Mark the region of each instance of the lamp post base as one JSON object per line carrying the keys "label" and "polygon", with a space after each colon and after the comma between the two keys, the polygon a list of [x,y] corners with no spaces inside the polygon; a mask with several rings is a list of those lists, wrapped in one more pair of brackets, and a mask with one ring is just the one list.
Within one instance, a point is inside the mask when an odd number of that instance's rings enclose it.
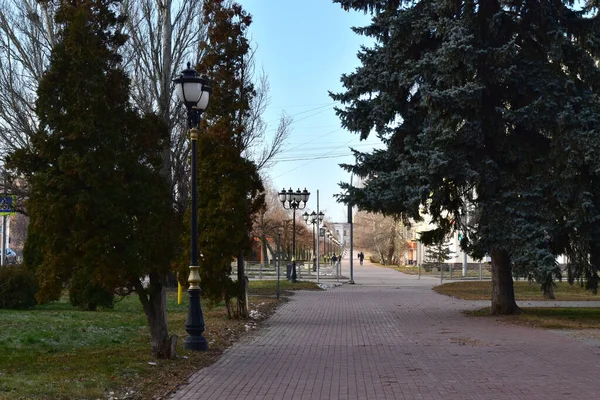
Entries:
{"label": "lamp post base", "polygon": [[188,289],[189,297],[189,310],[186,322],[185,329],[189,336],[184,341],[184,349],[199,351],[204,351],[208,350],[208,342],[202,335],[205,329],[201,306],[200,303],[200,289]]}
{"label": "lamp post base", "polygon": [[208,349],[208,343],[206,339],[202,336],[193,336],[189,335],[184,341],[184,349],[196,351],[207,351]]}
{"label": "lamp post base", "polygon": [[354,280],[350,280],[349,279],[348,284],[350,284],[354,285],[355,283],[355,281]]}

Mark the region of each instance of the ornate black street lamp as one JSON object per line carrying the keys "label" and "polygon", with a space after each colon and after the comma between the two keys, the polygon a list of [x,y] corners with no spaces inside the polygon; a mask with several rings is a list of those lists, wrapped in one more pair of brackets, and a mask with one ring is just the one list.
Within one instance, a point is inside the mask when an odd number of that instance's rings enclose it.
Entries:
{"label": "ornate black street lamp", "polygon": [[199,285],[200,281],[198,255],[198,231],[197,200],[197,168],[196,164],[200,117],[207,106],[212,88],[209,86],[207,76],[198,76],[196,70],[192,69],[189,62],[187,68],[174,80],[179,98],[186,106],[189,137],[191,142],[191,254],[190,271],[188,279],[189,286],[188,290],[189,296],[189,310],[185,326],[188,336],[184,341],[184,349],[206,351],[208,347],[207,339],[202,336],[205,328],[200,300],[201,289]]}
{"label": "ornate black street lamp", "polygon": [[[324,218],[324,214],[321,212],[317,213],[313,211],[310,215],[306,212],[303,215],[305,222],[311,224],[313,227],[313,257],[316,257],[315,242],[315,228],[322,223]],[[316,271],[316,263],[314,263],[313,266],[313,271]]]}
{"label": "ornate black street lamp", "polygon": [[295,243],[295,213],[296,209],[304,209],[310,195],[306,188],[301,192],[299,188],[295,193],[291,188],[288,190],[283,189],[278,195],[280,201],[285,209],[293,209],[293,225],[292,256],[292,274],[291,279],[293,283],[297,283],[296,267],[295,258],[296,254]]}

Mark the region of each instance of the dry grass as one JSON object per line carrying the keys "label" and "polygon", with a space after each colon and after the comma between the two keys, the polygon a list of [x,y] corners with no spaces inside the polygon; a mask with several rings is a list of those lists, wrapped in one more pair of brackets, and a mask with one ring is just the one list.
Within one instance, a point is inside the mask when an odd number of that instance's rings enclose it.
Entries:
{"label": "dry grass", "polygon": [[[502,316],[494,316],[494,318],[510,323],[538,328],[549,329],[592,330],[592,335],[596,335],[600,327],[600,308],[548,307],[543,308],[523,308],[523,313],[518,315]],[[477,282],[453,282],[434,287],[435,291],[441,294],[467,300],[489,300],[491,296],[491,281],[479,281]],[[559,282],[555,290],[556,301],[600,301],[600,295],[595,295],[578,285],[570,285],[564,282]],[[514,283],[516,301],[529,301],[544,300],[539,285],[520,281]],[[490,308],[484,308],[479,310],[466,312],[467,315],[476,316],[490,316]]]}
{"label": "dry grass", "polygon": [[[591,330],[600,330],[600,308],[562,308],[523,308],[523,314],[506,316],[492,316],[502,321],[519,325],[547,329]],[[484,308],[479,310],[466,312],[467,315],[476,316],[489,316],[490,308]]]}
{"label": "dry grass", "polygon": [[[469,281],[467,282],[454,282],[448,283],[434,287],[434,290],[438,293],[445,295],[467,300],[487,300],[491,299],[491,281]],[[554,290],[557,301],[600,301],[600,295],[595,295],[576,284],[572,286],[565,282],[559,282]],[[539,285],[521,281],[514,282],[515,297],[517,301],[526,301],[545,300]]]}
{"label": "dry grass", "polygon": [[[170,333],[179,336],[178,358],[170,360],[155,360],[150,353],[150,339],[143,312],[138,300],[130,296],[117,304],[113,310],[85,312],[74,309],[65,301],[37,307],[32,310],[0,310],[0,399],[94,399],[111,397],[134,399],[159,399],[185,382],[190,374],[216,361],[222,352],[245,335],[255,330],[263,319],[267,319],[286,298],[276,299],[273,283],[257,284],[250,282],[250,293],[256,293],[250,299],[250,308],[260,316],[258,320],[246,321],[228,319],[225,309],[221,306],[210,309],[203,303],[206,330],[204,334],[210,344],[208,352],[192,352],[183,349],[183,340],[187,335],[184,328],[187,311],[187,295],[183,295],[183,304],[177,305],[175,292],[168,293],[168,314]],[[314,283],[299,283],[287,289],[281,295],[289,294],[288,290],[316,288]]]}

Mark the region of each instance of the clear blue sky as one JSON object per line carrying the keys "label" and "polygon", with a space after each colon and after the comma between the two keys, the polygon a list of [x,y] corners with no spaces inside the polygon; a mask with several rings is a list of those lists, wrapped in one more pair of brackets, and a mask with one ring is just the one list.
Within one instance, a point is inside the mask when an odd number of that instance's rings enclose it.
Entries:
{"label": "clear blue sky", "polygon": [[278,161],[268,174],[276,188],[308,189],[311,195],[306,209],[316,210],[318,189],[320,210],[330,219],[342,223],[346,218],[346,207],[335,200],[332,195],[340,193],[339,182],[350,180],[350,174],[339,167],[339,163],[353,163],[350,146],[362,151],[381,146],[375,136],[361,142],[358,136],[341,128],[340,120],[335,114],[333,101],[327,91],[339,92],[343,89],[340,80],[341,74],[352,72],[360,64],[356,55],[361,45],[369,40],[354,33],[350,28],[354,26],[366,26],[370,18],[362,13],[346,12],[329,0],[237,0],[254,17],[250,30],[250,36],[258,48],[256,56],[257,67],[265,70],[269,77],[271,101],[265,116],[271,130],[276,128],[280,113],[284,111],[293,116],[292,132],[283,152],[277,157]]}

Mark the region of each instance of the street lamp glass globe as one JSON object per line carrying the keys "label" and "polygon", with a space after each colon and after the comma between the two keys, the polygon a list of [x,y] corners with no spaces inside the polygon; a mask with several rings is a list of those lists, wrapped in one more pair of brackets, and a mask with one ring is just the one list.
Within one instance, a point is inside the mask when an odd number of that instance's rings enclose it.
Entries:
{"label": "street lamp glass globe", "polygon": [[290,188],[287,192],[286,199],[290,204],[293,200],[293,195],[294,193],[292,189]]}
{"label": "street lamp glass globe", "polygon": [[200,78],[202,82],[202,90],[201,95],[196,105],[196,109],[203,111],[207,108],[209,102],[210,96],[212,92],[212,88],[209,84],[208,78],[205,74]]}
{"label": "street lamp glass globe", "polygon": [[278,197],[280,202],[284,203],[286,201],[287,197],[287,192],[284,187],[281,192],[278,193]]}
{"label": "street lamp glass globe", "polygon": [[310,194],[307,190],[306,187],[302,192],[301,194],[302,200],[305,204],[308,201]]}
{"label": "street lamp glass globe", "polygon": [[190,63],[188,63],[188,68],[182,71],[179,77],[174,80],[178,97],[186,106],[188,108],[195,106],[199,101],[201,97],[204,80],[197,76],[197,72],[190,67]]}
{"label": "street lamp glass globe", "polygon": [[309,215],[306,211],[304,214],[303,212],[303,217],[306,223],[307,221],[308,223]]}
{"label": "street lamp glass globe", "polygon": [[210,96],[211,91],[212,93],[212,88],[205,84],[204,86],[203,84],[201,95],[199,100],[196,105],[196,109],[203,111],[206,109],[209,102]]}
{"label": "street lamp glass globe", "polygon": [[324,213],[320,212],[319,212],[318,217],[319,215],[319,222],[322,222],[324,218]]}
{"label": "street lamp glass globe", "polygon": [[302,199],[302,193],[299,188],[297,191],[293,193],[293,201],[297,203],[298,205]]}

